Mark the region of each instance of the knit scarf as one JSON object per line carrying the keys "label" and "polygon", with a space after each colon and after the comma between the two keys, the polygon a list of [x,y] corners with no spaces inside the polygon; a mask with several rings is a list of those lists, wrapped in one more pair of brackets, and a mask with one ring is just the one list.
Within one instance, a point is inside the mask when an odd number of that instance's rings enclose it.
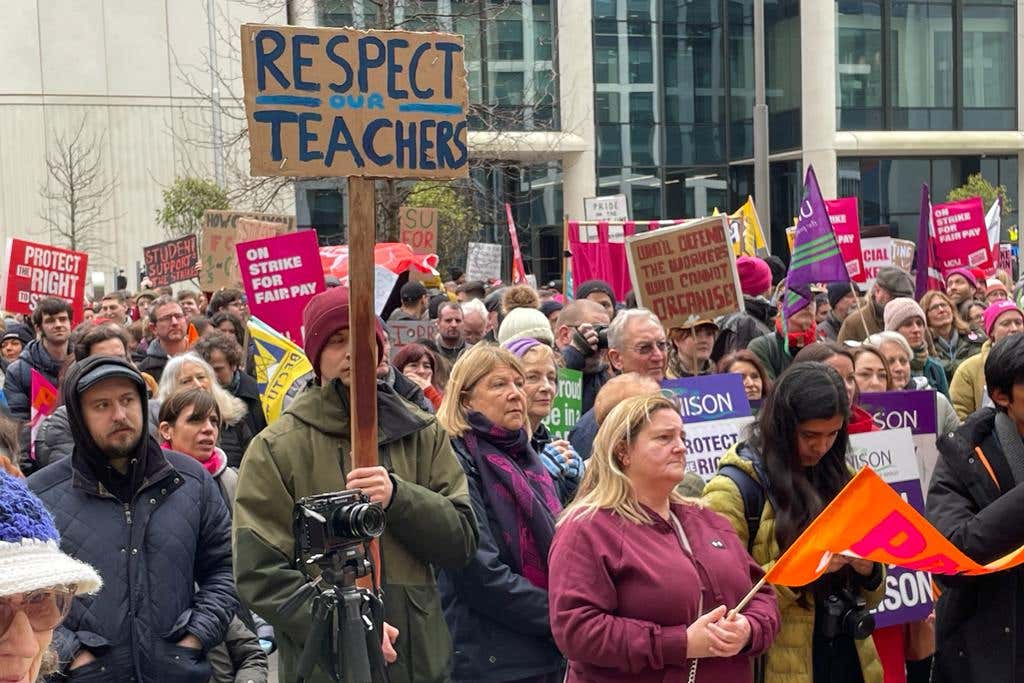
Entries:
{"label": "knit scarf", "polygon": [[[205,461],[200,461],[196,459],[212,476],[216,477],[219,473],[226,460],[226,454],[219,448],[215,448],[210,458]],[[160,445],[163,450],[175,450],[169,441],[164,440]]]}
{"label": "knit scarf", "polygon": [[529,436],[525,428],[511,431],[496,425],[479,412],[469,412],[468,419],[471,429],[462,438],[480,473],[486,505],[496,520],[504,544],[511,552],[511,568],[535,586],[546,589],[548,585],[547,558],[555,528],[555,519],[561,508],[551,477],[529,444]]}
{"label": "knit scarf", "polygon": [[801,332],[791,331],[783,332],[782,316],[778,316],[775,321],[775,328],[778,335],[784,338],[790,354],[795,356],[796,352],[794,349],[798,350],[817,341],[817,327],[815,322],[806,330]]}

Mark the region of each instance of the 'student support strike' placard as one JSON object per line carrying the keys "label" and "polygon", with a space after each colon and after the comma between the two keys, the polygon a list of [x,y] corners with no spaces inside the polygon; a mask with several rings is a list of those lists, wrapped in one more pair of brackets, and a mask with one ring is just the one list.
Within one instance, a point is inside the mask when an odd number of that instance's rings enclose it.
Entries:
{"label": "'student support strike' placard", "polygon": [[326,288],[321,268],[316,231],[305,230],[299,232],[258,240],[237,243],[235,249],[250,310],[264,322],[285,335],[297,345],[303,342],[302,312],[309,299]]}
{"label": "'student support strike' placard", "polygon": [[932,212],[935,240],[935,254],[942,273],[957,267],[984,267],[991,261],[991,255],[981,197],[973,197],[968,199],[933,205]]}
{"label": "'student support strike' placard", "polygon": [[744,438],[744,431],[753,421],[750,405],[743,388],[742,378],[738,373],[722,374],[663,380],[661,386],[679,396],[682,418],[685,425],[686,468],[699,474],[707,483],[717,473],[720,459],[731,447]]}
{"label": "'student support strike' placard", "polygon": [[187,280],[196,276],[195,268],[198,261],[198,240],[194,234],[144,247],[143,252],[147,276],[152,283],[153,287],[160,287]]}
{"label": "'student support strike' placard", "polygon": [[650,309],[659,317],[666,330],[683,325],[698,318],[714,319],[719,316],[742,310],[744,305],[731,244],[727,216],[721,216],[691,221],[680,226],[656,230],[627,238],[627,258],[632,283],[640,306]]}
{"label": "'student support strike' placard", "polygon": [[825,203],[829,218],[849,274],[852,280],[859,283],[866,282],[867,276],[864,267],[861,244],[859,211],[856,197],[843,197],[833,200],[826,200]]}
{"label": "'student support strike' placard", "polygon": [[318,176],[358,176],[431,179],[455,179],[468,173],[467,122],[468,94],[463,37],[451,34],[246,24],[241,27],[242,66],[253,175]]}
{"label": "'student support strike' placard", "polygon": [[10,312],[31,315],[39,298],[54,297],[66,300],[71,304],[75,323],[82,321],[88,254],[20,239],[12,238],[7,243],[6,268],[3,272],[3,309]]}

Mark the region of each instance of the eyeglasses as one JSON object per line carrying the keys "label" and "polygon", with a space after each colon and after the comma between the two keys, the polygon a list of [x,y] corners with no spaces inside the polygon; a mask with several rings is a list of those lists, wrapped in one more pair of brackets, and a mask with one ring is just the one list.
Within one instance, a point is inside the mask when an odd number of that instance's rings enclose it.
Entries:
{"label": "eyeglasses", "polygon": [[70,610],[77,587],[71,586],[33,591],[16,598],[9,596],[0,598],[0,636],[6,634],[18,613],[23,612],[28,619],[33,630],[37,632],[43,632],[53,629],[62,622]]}
{"label": "eyeglasses", "polygon": [[158,318],[155,320],[159,323],[163,323],[172,321],[183,320],[187,317],[182,313],[176,313],[174,314],[169,314]]}
{"label": "eyeglasses", "polygon": [[632,349],[637,355],[644,356],[651,355],[656,347],[661,353],[666,353],[668,348],[668,342],[664,340],[655,342],[645,342],[640,344],[634,345]]}
{"label": "eyeglasses", "polygon": [[930,313],[946,309],[946,310],[951,309],[951,306],[945,302],[940,301],[930,306],[927,310],[928,313]]}

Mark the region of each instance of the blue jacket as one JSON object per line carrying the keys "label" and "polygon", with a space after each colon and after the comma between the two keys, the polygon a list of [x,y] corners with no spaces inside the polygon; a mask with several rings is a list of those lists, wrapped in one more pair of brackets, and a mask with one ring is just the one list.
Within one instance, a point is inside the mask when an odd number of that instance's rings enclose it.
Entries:
{"label": "blue jacket", "polygon": [[529,678],[558,671],[563,661],[551,634],[547,593],[510,569],[507,546],[499,540],[504,532],[486,507],[480,473],[461,439],[453,439],[453,448],[466,473],[472,505],[479,528],[479,545],[470,563],[463,569],[441,569],[438,579],[445,619],[451,632],[454,649],[454,667],[451,680],[456,683],[499,683]]}
{"label": "blue jacket", "polygon": [[[239,604],[232,576],[229,515],[216,482],[196,460],[177,452],[162,452],[154,440],[148,437],[145,479],[130,503],[122,504],[100,484],[78,451],[30,476],[28,484],[54,516],[63,551],[94,566],[105,582],[99,594],[76,597],[68,618],[56,629],[53,643],[65,667],[82,647],[87,647],[97,660],[75,670],[73,681],[135,681],[139,683],[207,683],[212,671],[204,653],[222,641]],[[195,636],[203,643],[203,651],[176,646],[187,633]]]}
{"label": "blue jacket", "polygon": [[594,410],[592,409],[583,414],[579,420],[570,432],[568,438],[569,442],[584,461],[589,460],[592,453],[592,446],[593,442],[596,437],[599,427],[596,421]]}
{"label": "blue jacket", "polygon": [[18,358],[9,365],[5,374],[4,390],[11,415],[19,420],[28,420],[30,416],[31,372],[33,368],[42,374],[53,386],[57,387],[61,363],[57,361],[48,353],[40,340],[32,340],[24,348]]}

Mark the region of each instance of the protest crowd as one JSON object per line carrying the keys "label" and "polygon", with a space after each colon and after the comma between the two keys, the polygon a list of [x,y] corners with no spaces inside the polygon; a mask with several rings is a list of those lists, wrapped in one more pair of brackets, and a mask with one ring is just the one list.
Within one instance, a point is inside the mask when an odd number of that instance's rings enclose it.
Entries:
{"label": "protest crowd", "polygon": [[[297,555],[293,507],[305,496],[356,488],[381,506],[386,524],[378,546],[384,626],[375,636],[393,683],[683,682],[852,683],[1024,681],[1024,573],[1014,567],[975,576],[943,576],[935,562],[900,568],[853,552],[818,555],[811,581],[794,585],[776,574],[787,551],[806,542],[806,530],[855,478],[856,466],[888,453],[863,444],[887,444],[909,458],[914,494],[905,497],[952,546],[977,563],[991,563],[1024,545],[1024,286],[1001,268],[952,267],[930,281],[892,264],[860,284],[837,255],[840,277],[824,276],[804,247],[827,218],[798,229],[792,261],[725,245],[726,285],[739,296],[731,312],[696,310],[664,321],[641,268],[623,285],[599,279],[510,284],[404,268],[378,302],[375,329],[379,466],[355,467],[351,410],[355,395],[350,306],[360,293],[329,271],[294,310],[301,337],[266,324],[248,287],[204,291],[189,282],[109,293],[78,308],[64,298],[40,297],[29,314],[7,314],[0,343],[3,378],[0,426],[0,681],[267,682],[274,657],[280,681],[297,681],[311,624],[312,598],[290,612],[281,608],[308,581]],[[933,427],[888,432],[913,404]],[[694,239],[687,254],[697,263],[713,245]],[[331,680],[317,667],[305,681]],[[300,368],[281,379],[288,357]]]}

